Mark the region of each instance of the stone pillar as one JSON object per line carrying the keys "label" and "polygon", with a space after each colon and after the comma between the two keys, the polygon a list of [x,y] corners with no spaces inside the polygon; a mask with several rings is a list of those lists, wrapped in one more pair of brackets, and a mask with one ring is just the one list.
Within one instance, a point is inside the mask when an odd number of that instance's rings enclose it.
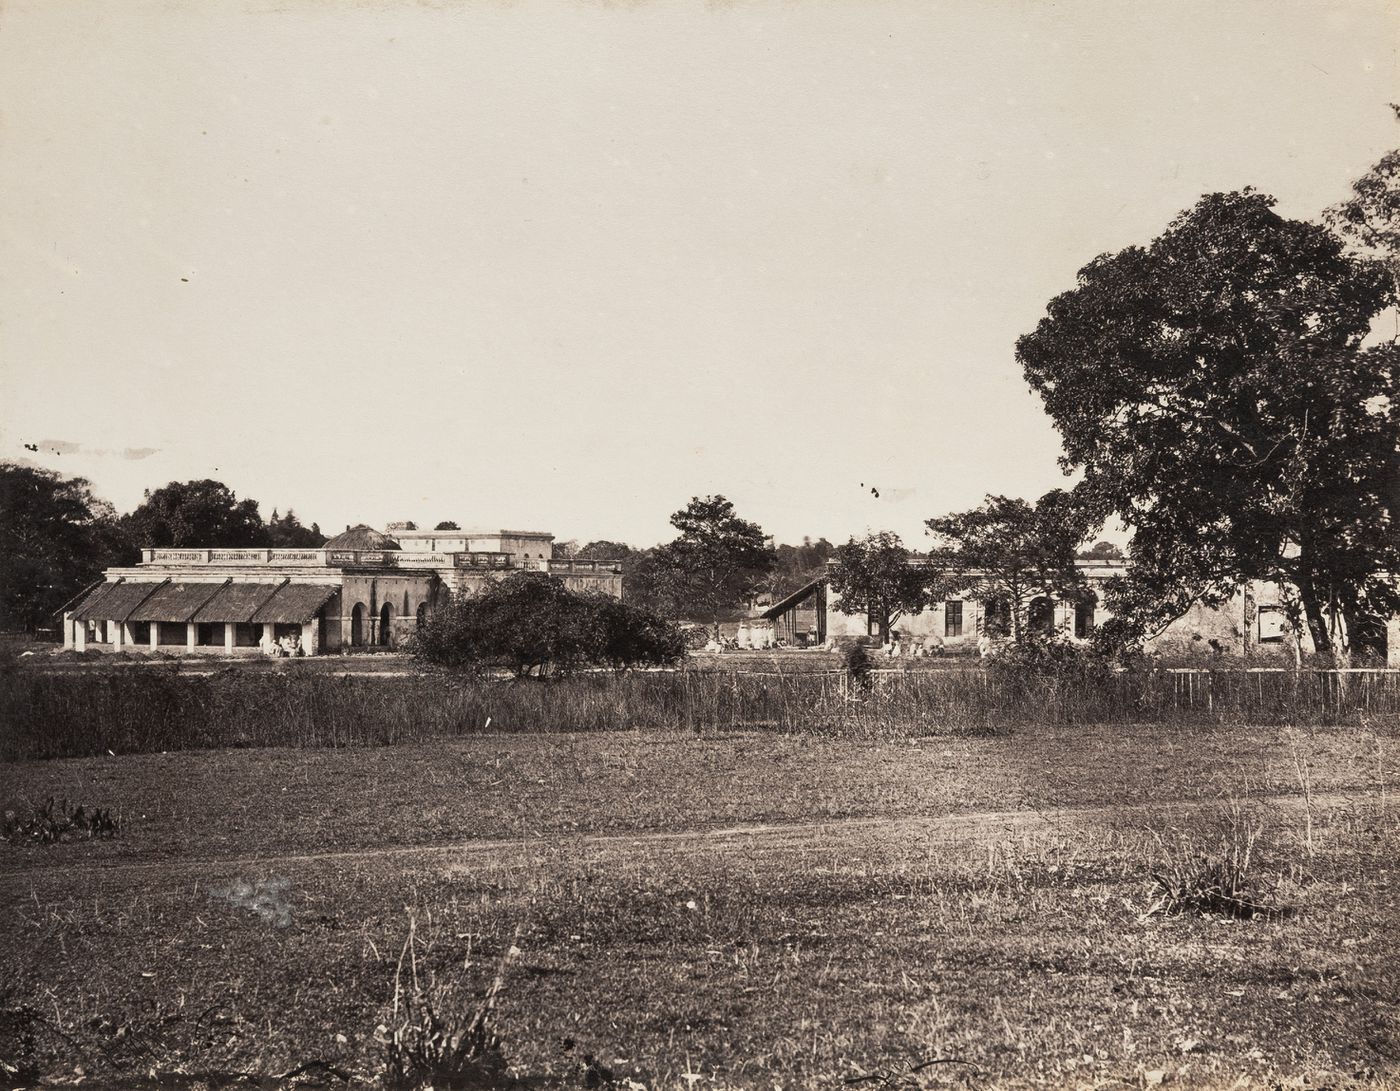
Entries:
{"label": "stone pillar", "polygon": [[126,636],[126,627],[124,623],[119,621],[109,622],[111,627],[112,643],[114,651],[121,651],[124,645]]}
{"label": "stone pillar", "polygon": [[87,621],[75,621],[73,624],[73,649],[80,652],[86,649]]}
{"label": "stone pillar", "polygon": [[1387,667],[1400,669],[1400,615],[1389,620],[1387,624]]}
{"label": "stone pillar", "polygon": [[151,651],[156,651],[159,649],[160,625],[160,621],[150,621],[150,634],[149,643]]}
{"label": "stone pillar", "polygon": [[65,612],[63,618],[63,648],[66,650],[73,650],[75,643],[75,622],[72,620],[71,613]]}
{"label": "stone pillar", "polygon": [[225,623],[224,628],[224,646],[226,654],[231,655],[234,653],[235,645],[236,623],[230,621]]}
{"label": "stone pillar", "polygon": [[259,638],[259,646],[263,653],[271,656],[274,643],[273,639],[274,627],[271,623],[264,623],[261,628],[261,632]]}
{"label": "stone pillar", "polygon": [[319,621],[314,617],[301,626],[301,644],[306,657],[315,656],[320,653],[319,638]]}
{"label": "stone pillar", "polygon": [[187,631],[186,636],[186,649],[188,653],[192,653],[196,650],[197,640],[197,624],[191,621],[186,624]]}

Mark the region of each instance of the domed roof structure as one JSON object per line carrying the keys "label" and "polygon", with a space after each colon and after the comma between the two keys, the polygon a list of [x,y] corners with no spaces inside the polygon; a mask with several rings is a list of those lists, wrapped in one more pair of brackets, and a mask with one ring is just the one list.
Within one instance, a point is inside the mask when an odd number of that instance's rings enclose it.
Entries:
{"label": "domed roof structure", "polygon": [[352,528],[347,526],[346,531],[330,539],[323,548],[328,549],[357,550],[397,550],[401,548],[399,543],[385,534],[365,524],[360,524]]}

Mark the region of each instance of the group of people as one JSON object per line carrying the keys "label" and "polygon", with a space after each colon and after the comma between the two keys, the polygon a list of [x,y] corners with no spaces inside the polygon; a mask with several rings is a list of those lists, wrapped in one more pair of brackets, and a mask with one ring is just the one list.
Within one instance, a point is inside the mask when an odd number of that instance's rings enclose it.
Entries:
{"label": "group of people", "polygon": [[880,652],[891,658],[897,658],[903,656],[914,657],[941,656],[945,651],[943,639],[935,635],[914,638],[906,644],[897,633],[892,635],[889,642],[881,647]]}
{"label": "group of people", "polygon": [[305,653],[299,634],[289,634],[273,640],[269,646],[269,654],[274,658],[303,657]]}

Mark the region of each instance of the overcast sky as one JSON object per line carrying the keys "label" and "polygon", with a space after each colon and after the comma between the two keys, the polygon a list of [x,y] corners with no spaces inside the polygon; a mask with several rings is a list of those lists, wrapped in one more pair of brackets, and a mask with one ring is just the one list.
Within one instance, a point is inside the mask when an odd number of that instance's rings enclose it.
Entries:
{"label": "overcast sky", "polygon": [[1400,137],[1386,101],[1397,100],[1397,7],[1388,3],[1038,2],[529,3],[127,2],[7,0],[0,14],[0,454],[86,476],[123,511],[168,480],[216,476],[242,495],[335,529],[353,521],[440,520],[651,543],[671,537],[666,518],[693,494],[722,493],[781,540],[892,528],[919,545],[924,518],[975,505],[987,491],[1032,497],[1061,483],[1058,440],[1014,361],[1014,343],[1094,255],[1149,240],[1203,193],[1252,185],[1277,196],[1284,214],[1313,218]]}

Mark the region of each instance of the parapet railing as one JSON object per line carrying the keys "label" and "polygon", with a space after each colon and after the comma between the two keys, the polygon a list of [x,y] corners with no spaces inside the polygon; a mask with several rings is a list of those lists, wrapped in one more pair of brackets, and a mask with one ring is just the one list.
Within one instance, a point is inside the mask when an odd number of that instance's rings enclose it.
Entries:
{"label": "parapet railing", "polygon": [[548,571],[552,574],[591,573],[605,573],[616,574],[622,572],[622,564],[621,560],[561,558],[548,561]]}
{"label": "parapet railing", "polygon": [[223,566],[263,565],[319,567],[420,568],[508,569],[517,567],[514,555],[506,552],[476,551],[441,553],[410,550],[286,549],[205,549],[147,548],[142,551],[142,563]]}

